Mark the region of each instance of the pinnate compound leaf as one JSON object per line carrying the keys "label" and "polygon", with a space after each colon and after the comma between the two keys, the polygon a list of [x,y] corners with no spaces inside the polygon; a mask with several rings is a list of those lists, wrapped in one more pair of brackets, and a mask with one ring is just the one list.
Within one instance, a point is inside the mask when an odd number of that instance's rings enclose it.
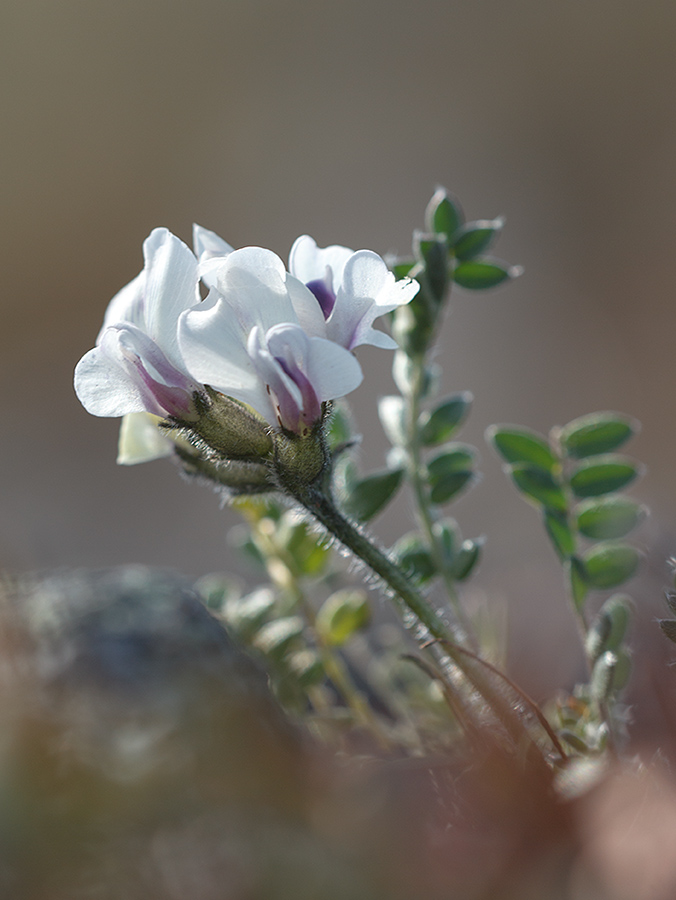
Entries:
{"label": "pinnate compound leaf", "polygon": [[560,559],[564,560],[570,558],[575,552],[575,536],[569,525],[568,518],[565,513],[546,509],[544,511],[544,522],[546,530],[555,549]]}
{"label": "pinnate compound leaf", "polygon": [[561,487],[548,471],[526,464],[516,464],[509,467],[511,475],[518,489],[533,501],[552,511],[566,512],[567,506],[566,498]]}
{"label": "pinnate compound leaf", "polygon": [[640,426],[636,419],[622,414],[611,412],[599,412],[580,417],[570,422],[560,430],[559,439],[567,454],[575,458],[580,458],[607,453],[616,449],[639,431]]}
{"label": "pinnate compound leaf", "polygon": [[453,279],[459,286],[472,290],[481,290],[494,287],[509,279],[517,277],[522,273],[521,268],[497,261],[477,260],[461,262],[453,271]]}
{"label": "pinnate compound leaf", "polygon": [[464,214],[458,200],[443,188],[439,188],[429,202],[425,212],[425,227],[428,232],[436,234],[443,234],[450,238],[464,222]]}
{"label": "pinnate compound leaf", "polygon": [[584,555],[583,561],[586,581],[590,587],[601,590],[609,589],[618,586],[631,577],[635,572],[640,560],[640,554],[637,549],[627,544],[612,542],[604,542],[596,545]]}
{"label": "pinnate compound leaf", "polygon": [[472,394],[466,391],[451,395],[431,411],[423,413],[420,418],[420,439],[424,446],[435,446],[450,439],[464,421],[469,413],[473,400]]}
{"label": "pinnate compound leaf", "polygon": [[487,249],[502,229],[504,225],[504,218],[500,217],[493,220],[480,220],[466,223],[453,235],[452,244],[452,249],[457,259],[464,261],[473,259]]}
{"label": "pinnate compound leaf", "polygon": [[645,513],[645,509],[637,502],[621,495],[608,495],[603,497],[586,500],[577,507],[577,527],[584,536],[594,540],[605,539],[613,539],[623,537],[639,524]]}
{"label": "pinnate compound leaf", "polygon": [[511,464],[518,463],[528,464],[550,472],[559,464],[545,437],[531,430],[519,427],[506,425],[493,425],[486,431],[486,438],[505,461]]}
{"label": "pinnate compound leaf", "polygon": [[360,522],[365,522],[371,519],[386,506],[401,485],[403,478],[403,469],[392,469],[372,474],[356,482],[352,487],[344,503],[345,511]]}
{"label": "pinnate compound leaf", "polygon": [[641,471],[641,467],[631,459],[617,454],[607,454],[581,462],[571,476],[570,485],[575,495],[579,498],[595,497],[621,490],[637,478]]}
{"label": "pinnate compound leaf", "polygon": [[317,631],[324,641],[333,646],[341,646],[356,632],[370,624],[370,608],[367,595],[364,591],[352,590],[338,590],[328,598],[317,613],[315,624]]}

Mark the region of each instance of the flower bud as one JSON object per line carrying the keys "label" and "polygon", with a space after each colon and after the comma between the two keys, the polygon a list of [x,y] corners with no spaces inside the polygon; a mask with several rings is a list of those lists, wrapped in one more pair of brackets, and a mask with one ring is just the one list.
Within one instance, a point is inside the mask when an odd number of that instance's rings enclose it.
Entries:
{"label": "flower bud", "polygon": [[208,398],[200,394],[195,394],[195,404],[198,412],[197,421],[190,424],[189,430],[202,441],[221,459],[236,460],[259,461],[269,456],[274,448],[267,423],[251,409],[207,387]]}

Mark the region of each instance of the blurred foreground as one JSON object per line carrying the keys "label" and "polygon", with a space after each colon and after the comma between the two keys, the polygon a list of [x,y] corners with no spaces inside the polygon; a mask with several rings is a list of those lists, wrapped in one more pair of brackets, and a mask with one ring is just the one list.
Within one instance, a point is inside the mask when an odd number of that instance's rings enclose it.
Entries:
{"label": "blurred foreground", "polygon": [[617,768],[590,790],[572,776],[563,792],[503,758],[458,753],[451,758],[381,758],[357,738],[336,754],[285,719],[268,691],[264,674],[235,646],[184,581],[167,573],[130,568],[93,573],[64,574],[7,591],[2,603],[0,790],[3,800],[0,822],[0,896],[52,900],[83,898],[226,900],[343,898],[351,900],[446,900],[559,900],[671,900],[676,892],[676,864],[670,850],[676,837],[676,787],[663,762]]}

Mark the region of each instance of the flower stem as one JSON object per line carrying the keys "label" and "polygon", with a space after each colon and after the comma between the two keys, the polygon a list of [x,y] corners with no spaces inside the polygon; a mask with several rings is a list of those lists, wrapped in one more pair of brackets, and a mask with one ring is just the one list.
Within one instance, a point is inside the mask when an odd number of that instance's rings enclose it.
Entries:
{"label": "flower stem", "polygon": [[[444,653],[485,701],[495,717],[500,722],[515,746],[533,746],[533,740],[522,718],[505,697],[488,679],[481,667],[459,650],[446,624],[436,611],[429,605],[392,560],[337,510],[329,496],[315,486],[296,487],[293,494],[298,502],[338,540],[382,579],[391,590],[403,611],[413,613],[414,623],[405,623],[415,629],[418,642],[424,644],[432,639],[444,645]],[[485,723],[480,723],[479,728],[486,734]],[[473,711],[474,720],[478,715]],[[538,748],[541,763],[542,757]]]}

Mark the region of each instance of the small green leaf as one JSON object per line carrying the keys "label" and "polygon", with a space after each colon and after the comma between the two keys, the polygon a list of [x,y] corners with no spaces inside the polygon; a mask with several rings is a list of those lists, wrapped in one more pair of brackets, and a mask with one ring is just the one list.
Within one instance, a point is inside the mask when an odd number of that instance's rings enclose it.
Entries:
{"label": "small green leaf", "polygon": [[479,559],[484,540],[482,537],[474,540],[468,539],[463,542],[450,569],[450,576],[459,582],[467,579],[476,565]]}
{"label": "small green leaf", "polygon": [[575,495],[580,498],[595,497],[617,491],[631,483],[640,473],[640,467],[630,458],[615,454],[609,454],[581,462],[570,477],[570,485]]}
{"label": "small green leaf", "polygon": [[500,217],[493,220],[480,220],[467,223],[457,230],[453,236],[451,247],[457,259],[464,261],[472,259],[487,249],[504,226],[504,218]]}
{"label": "small green leaf", "polygon": [[560,430],[559,438],[568,455],[575,458],[580,458],[607,453],[614,450],[620,446],[639,430],[640,426],[636,420],[628,416],[612,412],[599,412],[580,417],[570,422]]}
{"label": "small green leaf", "polygon": [[430,488],[430,499],[432,503],[439,504],[448,502],[451,498],[467,487],[476,477],[474,470],[476,458],[476,449],[470,445],[458,443],[451,443],[446,446],[443,452],[430,461],[427,467],[428,481]]}
{"label": "small green leaf", "polygon": [[619,538],[625,536],[638,524],[645,513],[644,508],[632,499],[619,495],[609,495],[598,499],[593,498],[583,502],[577,508],[577,526],[580,532],[587,537],[595,540]]}
{"label": "small green leaf", "polygon": [[521,268],[497,261],[475,260],[460,263],[453,271],[453,279],[459,286],[473,290],[481,290],[494,287],[509,279],[517,277],[522,273]]}
{"label": "small green leaf", "polygon": [[572,556],[566,567],[568,575],[572,598],[575,606],[578,611],[583,610],[585,601],[589,588],[586,577],[586,572],[584,564],[578,557]]}
{"label": "small green leaf", "polygon": [[432,197],[425,211],[425,227],[428,232],[446,235],[449,239],[464,222],[464,215],[461,207],[457,199],[443,188],[439,188]]}
{"label": "small green leaf", "polygon": [[627,544],[611,542],[604,542],[596,545],[584,555],[583,561],[587,583],[593,588],[603,590],[615,587],[627,580],[634,574],[640,560],[640,554],[635,548]]}
{"label": "small green leaf", "polygon": [[413,249],[416,256],[424,265],[424,269],[418,278],[422,286],[427,288],[430,298],[435,306],[441,303],[446,295],[449,279],[449,271],[448,248],[445,238],[441,239],[434,234],[430,235],[415,231]]}
{"label": "small green leaf", "polygon": [[615,594],[605,601],[588,632],[585,644],[589,658],[594,661],[604,652],[608,650],[615,652],[619,650],[624,640],[629,623],[631,600],[626,594]]}
{"label": "small green leaf", "polygon": [[532,500],[550,510],[561,512],[566,512],[567,508],[566,498],[560,486],[551,474],[542,469],[526,464],[516,464],[509,467],[510,474],[519,490]]}
{"label": "small green leaf", "polygon": [[289,669],[296,677],[301,687],[306,688],[314,686],[321,683],[326,679],[326,675],[323,663],[317,652],[309,648],[306,648],[295,652],[290,655],[287,661]]}
{"label": "small green leaf", "polygon": [[421,583],[429,580],[437,574],[435,565],[429,550],[416,532],[412,532],[399,539],[393,548],[393,553],[402,569],[410,576]]}
{"label": "small green leaf", "polygon": [[393,497],[403,480],[403,468],[375,473],[360,480],[353,485],[344,503],[344,507],[347,513],[359,521],[364,522],[369,520],[382,510]]}
{"label": "small green leaf", "polygon": [[450,396],[437,406],[430,412],[424,412],[421,416],[419,422],[421,443],[426,446],[434,446],[449,440],[464,421],[469,413],[474,398],[470,392],[464,391]]}
{"label": "small green leaf", "polygon": [[590,692],[593,699],[600,703],[606,702],[613,690],[614,675],[618,660],[617,655],[609,651],[605,651],[597,660],[593,668],[590,684]]}
{"label": "small green leaf", "polygon": [[443,452],[434,457],[427,465],[429,479],[431,483],[450,473],[472,469],[475,465],[477,454],[476,448],[470,445],[456,442],[445,445]]}
{"label": "small green leaf", "polygon": [[277,529],[277,537],[282,541],[289,558],[295,568],[295,575],[315,576],[321,573],[330,559],[330,550],[327,544],[323,543],[322,539],[310,529],[307,523],[303,521],[295,521],[295,512],[290,514],[286,513]]}
{"label": "small green leaf", "polygon": [[657,621],[659,626],[666,637],[673,642],[676,643],[676,619],[661,619]]}
{"label": "small green leaf", "polygon": [[544,521],[545,527],[555,549],[560,558],[564,560],[572,556],[575,552],[575,537],[569,525],[567,515],[562,512],[557,512],[546,509],[544,511]]}
{"label": "small green leaf", "polygon": [[253,644],[265,655],[278,660],[284,657],[289,649],[301,636],[304,630],[304,621],[298,616],[291,616],[274,620],[265,624],[254,637]]}
{"label": "small green leaf", "polygon": [[356,632],[368,625],[370,618],[370,608],[367,595],[364,591],[346,589],[335,592],[325,602],[317,613],[315,624],[318,633],[324,641],[333,646],[341,646]]}
{"label": "small green leaf", "polygon": [[524,428],[506,425],[495,425],[486,430],[486,438],[507,463],[524,463],[551,472],[559,463],[545,438],[536,432]]}
{"label": "small green leaf", "polygon": [[443,552],[444,560],[447,566],[451,565],[462,542],[462,536],[458,525],[455,519],[448,517],[436,521],[432,526],[433,533]]}
{"label": "small green leaf", "polygon": [[241,640],[248,642],[263,624],[271,613],[275,604],[275,597],[271,589],[263,586],[240,598],[232,598],[226,602],[223,611],[223,616],[228,627],[234,631]]}
{"label": "small green leaf", "polygon": [[393,445],[398,446],[404,446],[406,443],[406,412],[405,403],[403,397],[395,395],[391,395],[380,398],[378,405],[378,411],[382,426],[388,438]]}

